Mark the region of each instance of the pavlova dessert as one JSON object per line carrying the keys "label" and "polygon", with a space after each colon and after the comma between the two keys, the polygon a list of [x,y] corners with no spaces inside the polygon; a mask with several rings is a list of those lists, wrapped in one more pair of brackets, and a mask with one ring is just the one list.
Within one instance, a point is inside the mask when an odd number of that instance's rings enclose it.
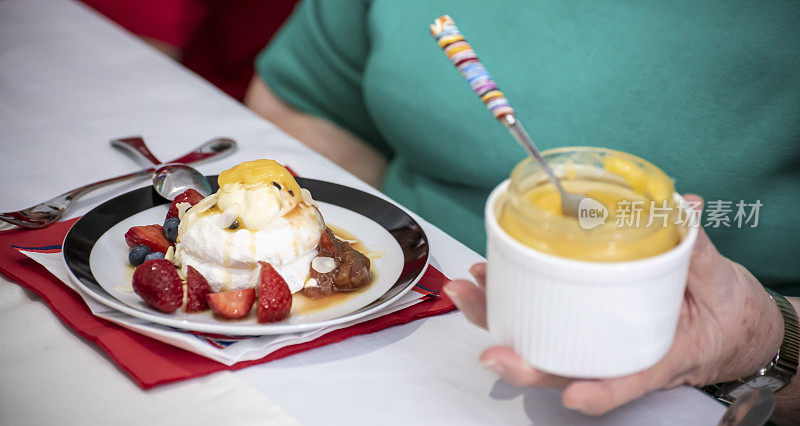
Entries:
{"label": "pavlova dessert", "polygon": [[350,292],[368,285],[371,279],[369,259],[345,241],[339,240],[325,223],[309,191],[299,187],[295,179],[283,166],[272,160],[258,160],[243,163],[221,173],[218,179],[220,190],[205,198],[193,190],[187,190],[172,202],[164,224],[132,227],[126,234],[126,242],[130,246],[129,261],[136,269],[133,276],[133,290],[150,306],[163,312],[173,312],[183,305],[185,280],[186,312],[198,312],[208,309],[225,318],[241,318],[248,315],[257,299],[258,322],[280,321],[290,314],[293,294],[316,299],[340,292]]}

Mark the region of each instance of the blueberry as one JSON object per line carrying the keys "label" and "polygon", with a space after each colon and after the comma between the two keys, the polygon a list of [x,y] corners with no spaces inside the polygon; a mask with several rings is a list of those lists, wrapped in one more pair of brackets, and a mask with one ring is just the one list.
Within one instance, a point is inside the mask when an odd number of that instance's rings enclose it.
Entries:
{"label": "blueberry", "polygon": [[144,262],[146,256],[152,252],[144,243],[139,245],[135,246],[130,250],[128,258],[130,264],[135,267],[139,265]]}
{"label": "blueberry", "polygon": [[165,220],[163,228],[163,233],[166,239],[171,242],[175,243],[177,238],[178,232],[178,228],[180,221],[177,217],[172,217]]}
{"label": "blueberry", "polygon": [[145,256],[144,261],[155,260],[160,259],[164,259],[165,256],[164,253],[158,252],[151,252]]}

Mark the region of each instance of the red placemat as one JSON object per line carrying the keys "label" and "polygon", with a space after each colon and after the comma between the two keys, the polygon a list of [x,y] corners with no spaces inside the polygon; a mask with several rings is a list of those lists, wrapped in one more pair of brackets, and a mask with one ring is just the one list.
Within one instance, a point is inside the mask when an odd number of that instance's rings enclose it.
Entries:
{"label": "red placemat", "polygon": [[38,294],[63,321],[82,336],[100,346],[140,387],[147,389],[163,384],[194,378],[223,370],[234,370],[278,359],[311,349],[342,341],[352,336],[374,332],[396,325],[404,324],[414,320],[448,312],[455,309],[453,304],[440,290],[448,278],[430,265],[418,284],[431,293],[427,300],[390,314],[345,328],[332,331],[312,341],[282,348],[258,360],[245,361],[229,366],[139,334],[93,315],[81,297],[36,262],[22,254],[17,250],[34,248],[38,251],[60,251],[63,239],[76,219],[71,219],[40,230],[16,229],[0,232],[0,273]]}

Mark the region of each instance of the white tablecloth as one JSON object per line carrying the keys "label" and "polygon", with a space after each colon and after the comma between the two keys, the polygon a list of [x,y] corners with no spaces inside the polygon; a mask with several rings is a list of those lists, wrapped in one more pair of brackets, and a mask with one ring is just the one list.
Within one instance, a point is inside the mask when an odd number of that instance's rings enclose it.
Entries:
{"label": "white tablecloth", "polygon": [[[0,277],[0,424],[249,424],[301,422],[311,424],[563,424],[715,424],[724,410],[715,401],[688,387],[653,393],[602,418],[587,418],[562,408],[558,391],[516,388],[479,367],[477,356],[490,342],[486,333],[468,324],[459,313],[445,315],[355,338],[274,362],[142,391],[102,351],[63,325],[36,295]],[[108,146],[109,138],[142,134],[160,159],[172,158],[216,135],[233,136],[241,145],[233,156],[200,165],[199,170],[211,175],[244,160],[267,157],[290,165],[302,175],[375,191],[261,119],[207,83],[80,4],[61,0],[2,0],[0,8],[0,212],[24,208],[81,184],[140,168],[129,158]],[[452,277],[467,277],[467,268],[482,258],[428,223],[422,222],[442,271]],[[85,196],[70,213],[70,218],[125,190],[147,184],[141,181]]]}

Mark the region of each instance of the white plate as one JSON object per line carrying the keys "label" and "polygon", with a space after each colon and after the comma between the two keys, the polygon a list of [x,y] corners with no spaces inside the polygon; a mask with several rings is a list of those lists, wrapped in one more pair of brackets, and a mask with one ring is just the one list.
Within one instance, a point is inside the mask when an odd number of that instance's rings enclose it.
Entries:
{"label": "white plate", "polygon": [[[226,320],[212,315],[210,311],[188,314],[181,309],[171,314],[162,313],[147,306],[131,291],[130,282],[133,269],[127,262],[128,249],[123,236],[131,226],[162,223],[168,206],[165,202],[152,194],[150,188],[135,190],[107,202],[90,212],[74,225],[64,242],[64,254],[74,281],[89,295],[104,304],[129,315],[164,325],[182,329],[227,335],[256,335],[294,333],[350,321],[370,314],[388,305],[411,289],[427,267],[428,253],[427,239],[418,224],[401,209],[384,200],[361,191],[331,183],[298,178],[298,182],[312,192],[327,223],[352,234],[371,252],[383,252],[382,257],[371,259],[374,278],[369,287],[346,298],[341,302],[303,315],[294,314],[279,323],[261,324],[256,322],[254,308],[249,316],[241,320]],[[300,304],[307,299],[295,298]]]}

